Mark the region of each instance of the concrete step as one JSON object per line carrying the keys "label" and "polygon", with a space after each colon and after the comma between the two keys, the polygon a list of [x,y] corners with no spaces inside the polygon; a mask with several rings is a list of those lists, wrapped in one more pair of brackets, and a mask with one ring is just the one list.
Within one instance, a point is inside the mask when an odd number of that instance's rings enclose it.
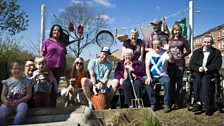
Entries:
{"label": "concrete step", "polygon": [[[34,124],[39,125],[47,125],[58,126],[63,124],[64,125],[77,125],[86,126],[84,125],[92,126],[90,125],[97,126],[101,126],[102,124],[98,118],[96,116],[88,107],[84,106],[70,106],[72,107],[60,108],[40,108],[30,109],[28,112],[23,124],[33,126]],[[54,124],[58,123],[57,124],[57,125]],[[12,117],[11,119],[13,119]]]}

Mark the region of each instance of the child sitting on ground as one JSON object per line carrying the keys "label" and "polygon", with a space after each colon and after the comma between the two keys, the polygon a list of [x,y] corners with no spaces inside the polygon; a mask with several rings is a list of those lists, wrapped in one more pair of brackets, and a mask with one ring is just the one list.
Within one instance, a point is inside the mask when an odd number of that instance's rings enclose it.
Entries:
{"label": "child sitting on ground", "polygon": [[17,60],[17,61],[12,62],[10,66],[10,70],[12,77],[8,78],[7,80],[3,80],[2,82],[3,86],[1,97],[1,99],[3,103],[0,108],[0,126],[2,126],[6,125],[5,122],[5,120],[6,116],[7,116],[13,112],[16,112],[16,115],[12,124],[14,125],[18,125],[21,124],[25,117],[26,113],[28,109],[28,106],[26,102],[31,98],[32,92],[32,81],[23,76],[24,68],[25,63],[21,61]]}
{"label": "child sitting on ground", "polygon": [[[35,66],[37,69],[38,70],[34,71],[32,79],[33,79],[34,83],[34,101],[35,107],[49,107],[50,105],[50,96],[52,84],[54,84],[54,87],[58,87],[55,85],[57,85],[56,80],[52,73],[52,72],[45,68],[45,64],[46,62],[44,58],[44,57],[39,56],[35,58],[34,62]],[[55,88],[54,90],[56,90]]]}

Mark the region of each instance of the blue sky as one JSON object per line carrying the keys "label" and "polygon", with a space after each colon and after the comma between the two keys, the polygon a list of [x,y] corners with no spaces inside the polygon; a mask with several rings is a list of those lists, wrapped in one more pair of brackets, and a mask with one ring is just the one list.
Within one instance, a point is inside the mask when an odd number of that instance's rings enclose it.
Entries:
{"label": "blue sky", "polygon": [[[81,0],[79,1],[91,3],[94,6],[96,10],[103,13],[106,20],[109,21],[111,29],[122,28],[126,28],[121,32],[129,34],[130,28],[139,26],[137,24],[148,24],[152,20],[156,18],[161,18],[166,15],[167,19],[166,20],[168,27],[172,27],[175,21],[184,18],[188,18],[188,12],[189,0]],[[53,14],[59,15],[59,13],[73,2],[77,2],[77,0],[18,0],[18,4],[21,5],[21,8],[26,11],[29,17],[29,25],[28,30],[21,33],[17,36],[22,36],[21,44],[24,45],[24,49],[29,50],[36,50],[31,46],[33,42],[37,46],[40,38],[40,27],[41,5],[45,4],[47,8],[47,24],[46,22],[47,29],[45,30],[49,31],[52,24],[53,18]],[[217,26],[223,24],[224,18],[224,0],[205,0],[194,0],[194,31],[195,35],[201,34],[212,28]],[[84,50],[81,56],[85,58],[91,58],[95,57],[95,54],[99,52],[100,48],[94,47],[97,49],[90,51]],[[112,51],[122,48],[122,44],[118,41],[116,46],[112,46]],[[46,37],[48,37],[48,32],[46,32]]]}

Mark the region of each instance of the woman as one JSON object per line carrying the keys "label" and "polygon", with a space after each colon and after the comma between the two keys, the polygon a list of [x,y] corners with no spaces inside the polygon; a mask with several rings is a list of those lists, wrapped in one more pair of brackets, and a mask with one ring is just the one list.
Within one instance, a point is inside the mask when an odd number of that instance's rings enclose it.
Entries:
{"label": "woman", "polygon": [[[41,49],[41,55],[45,57],[46,61],[46,67],[52,72],[56,79],[57,83],[58,86],[60,78],[61,77],[61,73],[63,73],[66,65],[66,55],[67,53],[65,45],[61,42],[62,40],[62,36],[63,34],[62,27],[59,25],[56,24],[52,26],[50,33],[49,38],[43,41]],[[51,95],[51,107],[56,107],[56,96],[57,92],[52,92]],[[54,89],[54,87],[51,88]]]}
{"label": "woman", "polygon": [[[140,61],[140,62],[144,61],[143,58],[143,53],[144,49],[143,42],[141,39],[138,39],[139,34],[137,30],[136,29],[132,29],[130,33],[130,37],[131,35],[130,39],[129,39],[125,41],[124,41],[122,50],[123,50],[124,53],[125,49],[127,49],[127,48],[132,50],[134,54],[134,58]],[[122,58],[123,60],[123,57]]]}
{"label": "woman", "polygon": [[[69,92],[74,96],[72,97],[77,97],[74,99],[78,100],[75,102],[82,103],[81,92],[82,87],[81,84],[81,79],[84,77],[88,77],[88,75],[84,67],[84,59],[82,57],[78,57],[80,58],[75,59],[74,63],[72,67],[72,69],[67,70],[66,73],[66,82],[68,86],[67,89],[63,89],[67,91],[65,93]],[[68,99],[65,99],[66,103]],[[67,106],[68,103],[67,102],[65,106]],[[62,95],[66,95],[64,94],[62,93]]]}
{"label": "woman", "polygon": [[171,32],[171,36],[168,42],[169,46],[169,49],[175,60],[174,61],[174,62],[169,64],[168,67],[168,73],[170,77],[170,99],[171,105],[174,104],[174,107],[177,108],[181,107],[183,101],[181,100],[184,98],[180,97],[184,94],[182,94],[183,82],[183,77],[185,65],[185,57],[189,55],[191,51],[190,52],[190,47],[189,43],[186,39],[182,37],[182,27],[178,24],[174,24],[174,25]]}
{"label": "woman", "polygon": [[[133,91],[130,79],[128,73],[129,72],[131,72],[132,80],[133,78],[133,83],[137,97],[140,98],[141,98],[143,94],[142,89],[143,84],[144,82],[143,77],[145,74],[145,69],[141,66],[139,61],[134,58],[134,55],[132,50],[130,49],[126,49],[124,52],[124,60],[119,61],[118,65],[115,71],[115,79],[118,79],[123,87],[125,99],[124,103],[126,106],[127,104],[129,108],[131,108],[133,107],[131,103],[131,99],[132,99],[136,98],[133,96]],[[140,107],[142,106],[137,106]]]}
{"label": "woman", "polygon": [[84,77],[88,77],[87,74],[87,73],[84,67],[84,59],[82,57],[78,57],[80,58],[77,58],[74,62],[72,69],[68,70],[66,73],[66,81],[69,86],[71,85],[69,81],[70,81],[71,78],[75,78],[77,87],[80,88],[82,88],[81,83],[81,79]]}

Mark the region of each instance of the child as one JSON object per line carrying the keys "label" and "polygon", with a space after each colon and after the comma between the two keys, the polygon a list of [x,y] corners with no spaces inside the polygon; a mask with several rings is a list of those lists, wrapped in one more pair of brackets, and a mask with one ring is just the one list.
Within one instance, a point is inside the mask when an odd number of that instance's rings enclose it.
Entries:
{"label": "child", "polygon": [[33,79],[34,83],[34,101],[35,107],[49,107],[50,105],[50,96],[52,84],[56,85],[53,87],[57,87],[56,84],[56,80],[52,73],[48,70],[45,67],[45,61],[44,57],[38,56],[40,57],[36,57],[34,61],[35,66],[37,69],[38,70],[34,71],[32,79]]}
{"label": "child", "polygon": [[109,92],[109,90],[107,86],[106,87],[107,80],[103,79],[99,79],[101,80],[98,80],[98,84],[95,84],[93,87],[93,91],[96,96],[98,93],[103,93],[108,94]]}
{"label": "child", "polygon": [[32,92],[32,84],[31,80],[27,79],[28,78],[23,77],[24,67],[24,62],[16,60],[17,61],[13,61],[10,65],[10,71],[12,75],[12,77],[2,81],[3,85],[3,91],[2,89],[1,99],[3,103],[0,108],[0,125],[6,125],[5,122],[5,120],[6,116],[7,116],[13,112],[16,112],[16,115],[13,121],[13,125],[17,125],[22,123],[22,122],[25,117],[26,113],[28,109],[28,106],[26,102],[31,98]]}

